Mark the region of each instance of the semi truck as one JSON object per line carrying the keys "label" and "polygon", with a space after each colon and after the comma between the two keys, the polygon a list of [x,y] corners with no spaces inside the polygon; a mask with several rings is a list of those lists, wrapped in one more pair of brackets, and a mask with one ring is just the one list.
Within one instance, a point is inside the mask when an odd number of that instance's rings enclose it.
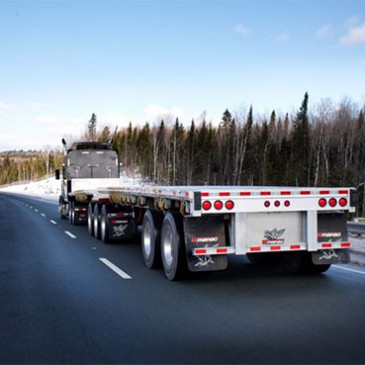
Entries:
{"label": "semi truck", "polygon": [[[64,158],[62,182],[62,193],[59,200],[59,209],[62,219],[68,216],[70,224],[87,226],[90,235],[107,243],[129,239],[140,236],[143,260],[149,269],[162,268],[168,280],[182,279],[189,272],[207,272],[227,269],[229,255],[245,255],[253,263],[267,264],[277,262],[286,274],[307,273],[317,274],[325,272],[333,263],[348,263],[350,243],[348,239],[347,226],[347,213],[354,213],[356,205],[356,189],[346,187],[332,187],[328,188],[310,187],[200,186],[168,186],[149,184],[124,185],[119,177],[120,171],[119,156],[108,143],[85,142],[77,143],[69,150],[64,142]],[[60,172],[56,171],[56,178],[60,178]]]}

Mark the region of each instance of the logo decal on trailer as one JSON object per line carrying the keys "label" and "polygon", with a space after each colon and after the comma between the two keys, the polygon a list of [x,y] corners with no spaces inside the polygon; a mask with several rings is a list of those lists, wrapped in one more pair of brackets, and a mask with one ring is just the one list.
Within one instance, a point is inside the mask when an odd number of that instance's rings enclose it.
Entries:
{"label": "logo decal on trailer", "polygon": [[209,243],[218,242],[219,238],[216,236],[212,236],[214,237],[192,237],[191,242],[194,243]]}
{"label": "logo decal on trailer", "polygon": [[128,225],[128,224],[123,225],[122,223],[121,225],[117,226],[113,226],[113,229],[115,236],[120,237],[120,236],[124,236],[125,234],[125,230],[127,229]]}
{"label": "logo decal on trailer", "polygon": [[272,229],[274,230],[267,230],[264,232],[264,236],[265,238],[262,242],[262,244],[281,244],[285,242],[285,239],[283,238],[279,238],[283,235],[285,231],[285,229],[281,229],[279,230],[276,228]]}

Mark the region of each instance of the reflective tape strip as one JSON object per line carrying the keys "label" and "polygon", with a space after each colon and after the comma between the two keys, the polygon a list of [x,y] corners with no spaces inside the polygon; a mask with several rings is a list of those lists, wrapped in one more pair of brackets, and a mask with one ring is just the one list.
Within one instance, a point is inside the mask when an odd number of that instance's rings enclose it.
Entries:
{"label": "reflective tape strip", "polygon": [[206,255],[215,255],[230,254],[235,253],[235,249],[233,247],[229,246],[225,247],[215,247],[197,248],[193,248],[192,253],[193,256]]}

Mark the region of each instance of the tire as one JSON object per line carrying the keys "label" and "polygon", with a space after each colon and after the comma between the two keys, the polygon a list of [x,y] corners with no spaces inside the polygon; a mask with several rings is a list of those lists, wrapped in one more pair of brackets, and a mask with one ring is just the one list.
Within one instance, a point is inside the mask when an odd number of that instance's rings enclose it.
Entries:
{"label": "tire", "polygon": [[66,219],[68,214],[68,209],[67,204],[65,204],[63,196],[60,196],[59,201],[59,205],[58,210],[59,208],[59,214],[61,219]]}
{"label": "tire", "polygon": [[70,201],[69,204],[69,214],[68,212],[69,219],[69,223],[72,225],[76,224],[75,223],[75,203],[74,201]]}
{"label": "tire", "polygon": [[162,219],[160,214],[152,210],[147,210],[144,215],[142,225],[142,236],[141,240],[142,244],[142,252],[145,265],[149,268],[153,269],[161,267],[161,247],[160,243],[161,223]]}
{"label": "tire", "polygon": [[175,213],[167,213],[163,221],[161,232],[161,252],[163,268],[167,278],[172,281],[178,280],[183,278],[187,271],[187,267],[183,229],[182,215]]}
{"label": "tire", "polygon": [[305,256],[303,252],[283,252],[281,255],[280,265],[283,272],[285,274],[293,275],[298,274],[305,272],[305,268],[306,264]]}
{"label": "tire", "polygon": [[101,240],[105,243],[110,243],[109,230],[107,212],[107,206],[104,204],[103,204],[100,215],[100,236]]}
{"label": "tire", "polygon": [[94,208],[93,219],[93,233],[95,238],[98,239],[100,238],[100,217],[99,208],[98,204],[95,204]]}
{"label": "tire", "polygon": [[93,236],[94,234],[94,213],[93,204],[90,202],[88,205],[87,217],[88,227],[88,231],[89,235]]}
{"label": "tire", "polygon": [[331,264],[317,265],[316,265],[312,262],[312,258],[310,253],[308,251],[304,258],[304,272],[308,274],[312,274],[315,275],[323,273],[327,271],[331,266]]}

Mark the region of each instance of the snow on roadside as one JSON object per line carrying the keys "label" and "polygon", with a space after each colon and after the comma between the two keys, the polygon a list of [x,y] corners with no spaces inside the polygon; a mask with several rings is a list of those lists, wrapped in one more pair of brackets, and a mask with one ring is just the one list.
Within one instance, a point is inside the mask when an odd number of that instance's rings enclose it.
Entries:
{"label": "snow on roadside", "polygon": [[[14,185],[0,188],[0,192],[9,192],[27,195],[44,198],[48,200],[58,201],[59,197],[61,193],[61,180],[56,180],[55,177],[51,177],[39,181],[31,182],[24,184]],[[126,174],[122,174],[121,178],[122,184],[128,186],[137,184],[141,181],[140,177],[131,177]]]}

